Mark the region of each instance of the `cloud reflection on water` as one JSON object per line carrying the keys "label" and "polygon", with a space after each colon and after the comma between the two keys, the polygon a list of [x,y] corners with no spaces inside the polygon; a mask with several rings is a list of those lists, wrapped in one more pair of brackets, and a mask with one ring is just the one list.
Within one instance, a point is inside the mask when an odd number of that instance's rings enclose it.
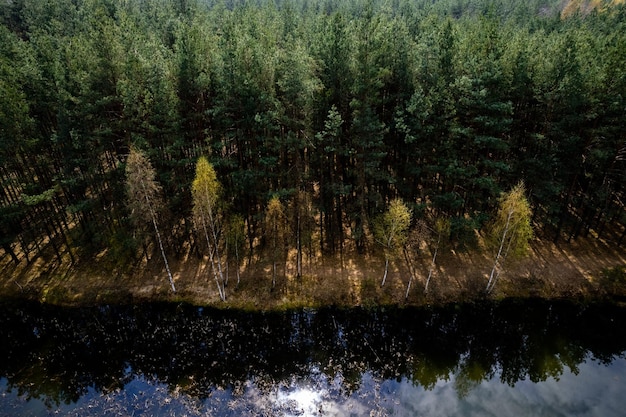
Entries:
{"label": "cloud reflection on water", "polygon": [[430,310],[406,309],[293,311],[277,314],[258,314],[201,309],[182,305],[154,305],[71,310],[40,306],[0,309],[0,337],[8,342],[0,346],[0,390],[0,417],[24,415],[109,416],[143,415],[160,416],[246,416],[481,415],[515,416],[520,415],[572,416],[613,415],[626,408],[624,366],[626,309],[526,301],[450,307]]}
{"label": "cloud reflection on water", "polygon": [[[341,395],[337,380],[328,380],[324,375],[312,369],[310,380],[306,378],[279,385],[268,391],[258,387],[250,380],[238,395],[227,389],[214,391],[202,401],[178,391],[171,391],[166,384],[139,378],[132,379],[123,389],[100,395],[93,391],[76,403],[60,405],[53,414],[63,416],[120,416],[138,414],[156,416],[280,416],[284,417],[413,416],[430,417],[451,415],[473,417],[497,416],[501,417],[530,415],[541,417],[590,417],[595,416],[610,417],[623,415],[626,386],[626,359],[618,357],[608,366],[589,359],[581,364],[577,375],[568,369],[557,379],[552,378],[536,383],[529,380],[520,381],[513,386],[502,383],[497,376],[476,385],[462,398],[455,387],[457,374],[438,380],[432,389],[427,389],[404,378],[400,380],[379,380],[370,373],[363,374],[359,389],[347,395]],[[28,400],[7,389],[6,380],[0,381],[0,416],[34,416],[50,414],[43,403],[35,399]]]}

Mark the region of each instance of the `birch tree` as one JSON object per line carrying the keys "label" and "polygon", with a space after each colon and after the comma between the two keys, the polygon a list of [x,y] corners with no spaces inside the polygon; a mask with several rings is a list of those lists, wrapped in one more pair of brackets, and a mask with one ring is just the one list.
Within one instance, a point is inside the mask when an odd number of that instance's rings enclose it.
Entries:
{"label": "birch tree", "polygon": [[220,252],[221,226],[222,217],[218,207],[221,191],[221,185],[217,179],[216,173],[213,167],[203,155],[198,160],[196,164],[196,174],[192,186],[193,215],[196,226],[204,236],[207,244],[210,265],[213,276],[217,286],[220,298],[225,302],[225,284]]}
{"label": "birch tree", "polygon": [[127,205],[130,210],[132,219],[134,223],[139,225],[148,221],[152,223],[163,260],[165,265],[172,291],[176,292],[173,278],[165,252],[163,243],[158,225],[157,214],[160,210],[162,206],[162,191],[161,187],[156,180],[156,173],[149,160],[143,152],[133,147],[131,147],[126,164],[126,177]]}
{"label": "birch tree", "polygon": [[424,293],[428,293],[428,289],[436,263],[436,259],[440,248],[444,238],[449,238],[451,228],[450,219],[441,217],[435,221],[434,236],[436,236],[435,241],[433,252],[433,256],[430,264],[428,276],[425,285],[424,289]]}
{"label": "birch tree", "polygon": [[383,247],[385,258],[385,268],[381,286],[384,286],[388,272],[389,260],[396,255],[399,250],[403,247],[407,239],[412,216],[412,212],[401,199],[396,199],[391,202],[387,211],[377,218],[374,223],[374,233],[377,243]]}
{"label": "birch tree", "polygon": [[509,257],[520,257],[524,255],[528,248],[528,244],[533,235],[531,224],[532,211],[525,195],[526,190],[522,181],[509,191],[500,197],[498,211],[490,232],[490,238],[497,250],[488,282],[486,288],[487,293],[492,291],[503,268],[505,260]]}
{"label": "birch tree", "polygon": [[421,242],[428,238],[430,231],[423,220],[418,220],[410,230],[406,241],[403,247],[403,251],[409,272],[409,279],[405,295],[405,300],[408,299],[409,293],[413,282],[416,278],[414,263],[420,248]]}

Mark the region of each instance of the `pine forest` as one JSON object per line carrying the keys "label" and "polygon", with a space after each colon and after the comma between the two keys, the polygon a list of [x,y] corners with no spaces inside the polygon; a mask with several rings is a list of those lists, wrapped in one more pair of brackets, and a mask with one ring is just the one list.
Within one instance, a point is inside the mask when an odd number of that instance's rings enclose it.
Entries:
{"label": "pine forest", "polygon": [[188,256],[206,260],[213,291],[224,299],[229,279],[239,281],[239,267],[260,258],[269,266],[268,286],[274,286],[285,262],[292,263],[298,277],[310,256],[381,256],[380,282],[384,285],[390,260],[411,261],[412,248],[427,240],[434,265],[440,244],[462,251],[476,250],[481,240],[492,241],[494,260],[489,291],[506,256],[515,257],[531,238],[563,243],[582,238],[603,238],[616,247],[624,245],[626,232],[626,7],[622,1],[484,0],[4,0],[0,1],[0,255],[13,264],[31,263],[47,253],[57,262],[85,263],[97,256],[108,258],[112,269],[131,265],[148,256],[163,267],[162,282],[176,292],[168,262]]}

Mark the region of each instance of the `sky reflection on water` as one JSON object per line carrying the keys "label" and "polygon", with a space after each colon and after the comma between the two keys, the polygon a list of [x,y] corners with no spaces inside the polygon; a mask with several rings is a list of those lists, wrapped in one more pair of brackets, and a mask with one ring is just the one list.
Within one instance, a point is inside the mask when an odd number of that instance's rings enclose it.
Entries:
{"label": "sky reflection on water", "polygon": [[370,416],[621,416],[626,408],[626,338],[624,334],[626,311],[613,307],[585,306],[516,302],[429,310],[339,310],[297,311],[278,314],[255,314],[205,310],[189,306],[156,305],[75,310],[52,309],[35,306],[0,310],[0,335],[7,343],[0,345],[0,355],[8,360],[0,365],[0,417],[27,416]]}
{"label": "sky reflection on water", "polygon": [[517,382],[514,387],[501,383],[497,376],[487,381],[482,381],[470,389],[466,396],[460,397],[455,387],[456,377],[452,375],[449,381],[440,380],[432,391],[417,387],[405,380],[396,385],[393,389],[397,403],[393,410],[393,415],[418,416],[490,416],[622,416],[625,404],[624,395],[626,391],[626,359],[617,357],[610,365],[603,365],[591,360],[586,361],[580,365],[578,374],[574,374],[568,369],[557,379],[549,377],[546,381],[534,382],[527,379]]}
{"label": "sky reflection on water", "polygon": [[577,375],[568,369],[558,379],[550,378],[543,382],[519,381],[512,387],[501,382],[498,376],[477,383],[463,396],[459,395],[457,375],[450,375],[448,379],[439,379],[432,389],[427,389],[404,378],[400,380],[378,380],[370,372],[363,374],[359,389],[347,395],[341,393],[341,376],[331,381],[313,368],[310,377],[286,384],[281,383],[267,391],[256,386],[253,381],[248,381],[241,393],[235,393],[230,389],[216,389],[204,401],[169,388],[168,385],[138,377],[126,384],[123,389],[103,394],[91,389],[76,403],[64,404],[52,409],[39,399],[28,400],[13,390],[8,391],[6,378],[0,379],[0,416],[127,416],[282,416],[286,417],[341,416],[508,416],[600,416],[607,417],[624,415],[626,385],[626,359],[617,356],[611,364],[605,365],[589,359],[580,364]]}

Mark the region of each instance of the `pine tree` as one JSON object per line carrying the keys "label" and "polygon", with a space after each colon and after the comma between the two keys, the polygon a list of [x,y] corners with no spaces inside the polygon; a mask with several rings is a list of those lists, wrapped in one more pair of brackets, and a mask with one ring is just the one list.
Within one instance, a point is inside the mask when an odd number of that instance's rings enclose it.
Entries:
{"label": "pine tree", "polygon": [[278,197],[274,196],[269,202],[265,214],[265,236],[267,240],[269,252],[272,263],[272,289],[276,286],[277,266],[279,261],[285,259],[287,225],[287,221],[283,205]]}
{"label": "pine tree", "polygon": [[301,279],[302,273],[303,255],[304,247],[309,247],[311,243],[313,230],[315,226],[315,221],[313,217],[311,198],[307,192],[299,191],[292,197],[289,207],[289,225],[296,249],[296,276]]}
{"label": "pine tree", "polygon": [[328,113],[323,130],[315,135],[315,151],[312,156],[312,162],[316,171],[315,175],[319,182],[319,202],[321,221],[320,246],[327,249],[331,253],[335,253],[336,247],[339,246],[340,254],[343,255],[343,220],[345,199],[349,186],[344,183],[344,162],[348,153],[343,143],[342,128],[344,121],[336,107],[332,106]]}

